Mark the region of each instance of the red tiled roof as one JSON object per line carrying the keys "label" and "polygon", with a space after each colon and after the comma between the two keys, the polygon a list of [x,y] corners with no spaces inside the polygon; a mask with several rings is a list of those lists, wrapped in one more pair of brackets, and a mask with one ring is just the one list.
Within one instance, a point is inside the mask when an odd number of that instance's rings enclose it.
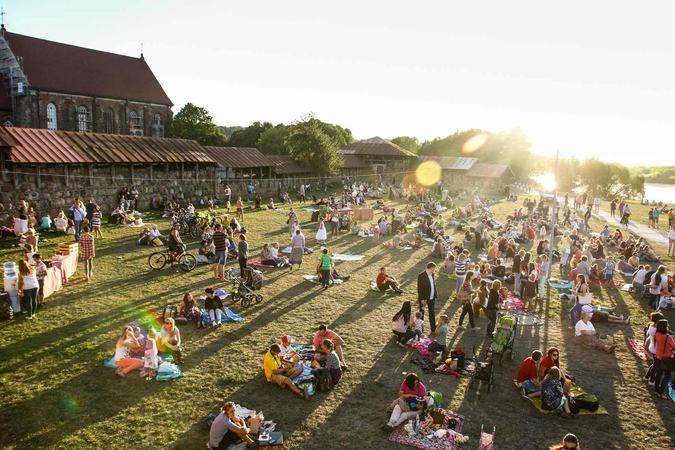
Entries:
{"label": "red tiled roof", "polygon": [[469,170],[472,166],[478,162],[478,158],[460,157],[432,156],[418,156],[418,162],[430,161],[434,161],[438,163],[443,170]]}
{"label": "red tiled roof", "polygon": [[37,164],[50,163],[84,163],[89,162],[77,152],[72,147],[62,140],[56,131],[43,129],[36,129],[12,127],[3,127],[3,130],[7,133],[15,140],[18,145],[12,146],[10,155],[12,162],[17,163]]}
{"label": "red tiled roof", "polygon": [[337,152],[343,154],[364,155],[387,156],[415,156],[415,154],[406,150],[399,146],[387,140],[377,137],[372,138],[356,142],[348,145]]}
{"label": "red tiled roof", "polygon": [[509,171],[509,166],[505,165],[485,164],[476,164],[467,172],[466,176],[469,177],[494,178],[500,178],[508,169]]}
{"label": "red tiled roof", "polygon": [[172,106],[172,103],[144,59],[131,57],[64,44],[31,37],[5,32],[5,37],[13,53],[23,58],[23,69],[31,87],[43,90],[129,100]]}
{"label": "red tiled roof", "polygon": [[256,148],[232,147],[227,147],[205,146],[204,148],[209,156],[217,163],[219,167],[237,168],[272,167],[276,166],[273,162],[269,160],[267,156],[263,154]]}
{"label": "red tiled roof", "polygon": [[269,160],[275,164],[275,172],[280,175],[302,174],[311,173],[313,169],[306,167],[304,167],[299,164],[288,155],[265,155]]}
{"label": "red tiled roof", "polygon": [[[3,127],[0,133],[0,146],[9,147],[11,160],[16,163],[39,164],[61,163],[70,164],[95,163],[173,163],[182,162],[215,164],[215,162],[196,141],[178,139],[92,133],[82,133],[12,127]],[[10,142],[6,135],[15,141]]]}

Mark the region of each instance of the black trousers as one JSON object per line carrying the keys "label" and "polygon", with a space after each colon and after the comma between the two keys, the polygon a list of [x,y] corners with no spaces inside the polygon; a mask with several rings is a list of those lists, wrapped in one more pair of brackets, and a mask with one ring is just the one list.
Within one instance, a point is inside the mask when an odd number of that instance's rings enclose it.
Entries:
{"label": "black trousers", "polygon": [[[427,300],[427,306],[429,310],[429,316],[430,328],[433,333],[436,328],[435,313],[435,299]],[[419,300],[419,310],[422,315],[422,319],[424,319],[425,310],[425,306]]]}

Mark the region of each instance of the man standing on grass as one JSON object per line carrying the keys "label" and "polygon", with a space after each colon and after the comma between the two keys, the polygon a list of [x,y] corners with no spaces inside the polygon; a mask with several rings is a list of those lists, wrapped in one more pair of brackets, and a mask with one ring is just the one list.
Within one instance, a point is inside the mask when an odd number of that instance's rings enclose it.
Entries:
{"label": "man standing on grass", "polygon": [[215,247],[214,268],[214,278],[225,281],[224,274],[224,269],[227,259],[228,248],[227,235],[223,232],[223,228],[222,224],[218,223],[215,226],[215,231],[212,236],[213,242]]}
{"label": "man standing on grass", "polygon": [[434,278],[434,274],[436,266],[435,262],[429,262],[426,267],[426,270],[422,272],[418,275],[417,284],[419,310],[424,318],[425,305],[429,307],[429,318],[431,330],[433,333],[436,327],[435,312],[435,301],[437,297],[437,288]]}

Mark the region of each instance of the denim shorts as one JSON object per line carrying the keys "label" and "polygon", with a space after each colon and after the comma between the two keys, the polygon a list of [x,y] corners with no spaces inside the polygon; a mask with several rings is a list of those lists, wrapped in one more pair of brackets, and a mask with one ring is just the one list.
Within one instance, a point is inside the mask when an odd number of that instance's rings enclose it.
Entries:
{"label": "denim shorts", "polygon": [[227,251],[219,251],[215,253],[215,256],[214,263],[225,265],[226,264],[227,256]]}
{"label": "denim shorts", "polygon": [[520,383],[520,387],[525,389],[526,393],[529,392],[537,392],[541,391],[541,386],[539,386],[535,385],[533,381],[530,379]]}

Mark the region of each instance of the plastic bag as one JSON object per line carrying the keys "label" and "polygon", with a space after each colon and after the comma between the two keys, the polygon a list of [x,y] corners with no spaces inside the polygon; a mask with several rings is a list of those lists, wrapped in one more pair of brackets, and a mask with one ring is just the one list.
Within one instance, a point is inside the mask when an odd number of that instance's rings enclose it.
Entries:
{"label": "plastic bag", "polygon": [[255,412],[251,414],[250,418],[249,427],[251,431],[251,433],[255,434],[259,432],[260,426],[263,421],[264,421],[264,417],[262,411],[261,412],[256,414]]}

